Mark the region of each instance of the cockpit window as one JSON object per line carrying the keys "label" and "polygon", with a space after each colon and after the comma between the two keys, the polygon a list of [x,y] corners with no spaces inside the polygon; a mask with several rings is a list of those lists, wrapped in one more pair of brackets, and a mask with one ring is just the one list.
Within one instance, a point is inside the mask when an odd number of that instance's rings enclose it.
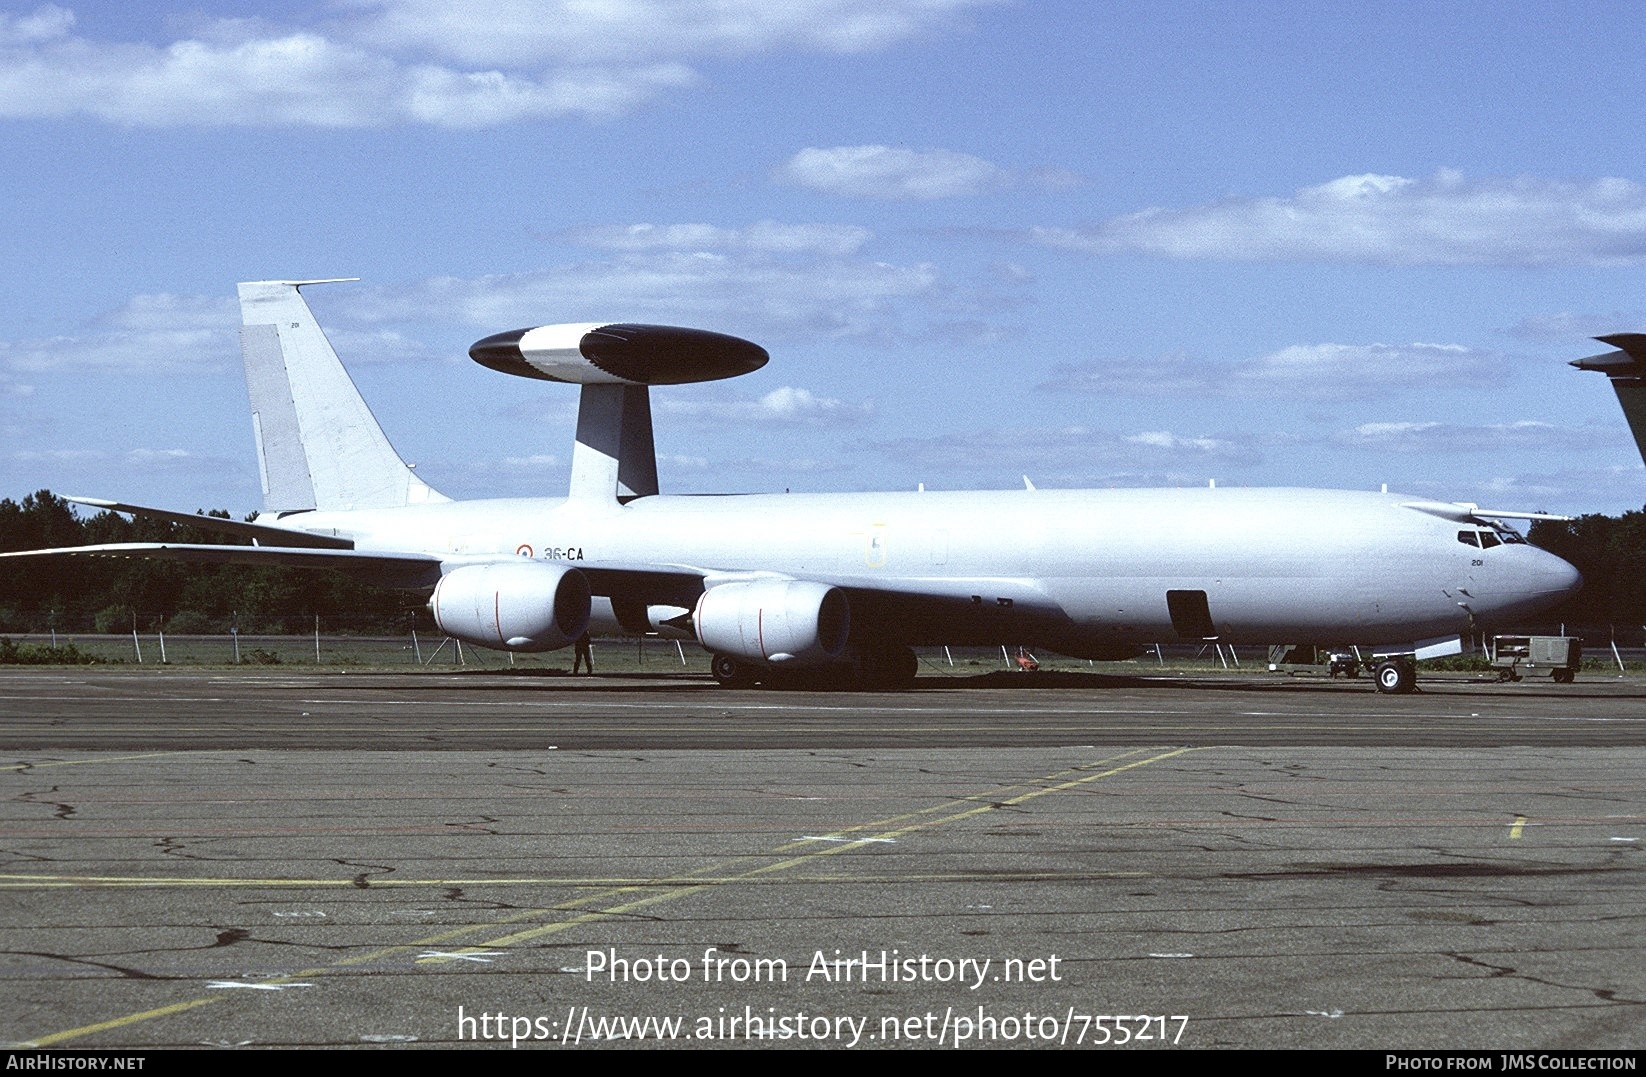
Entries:
{"label": "cockpit window", "polygon": [[1488,549],[1501,545],[1526,544],[1527,540],[1518,533],[1508,527],[1495,527],[1491,530],[1460,530],[1457,534],[1457,540],[1463,544]]}

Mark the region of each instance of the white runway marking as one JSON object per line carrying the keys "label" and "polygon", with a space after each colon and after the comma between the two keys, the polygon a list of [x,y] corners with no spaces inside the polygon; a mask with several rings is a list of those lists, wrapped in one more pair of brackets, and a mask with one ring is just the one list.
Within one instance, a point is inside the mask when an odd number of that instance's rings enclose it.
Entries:
{"label": "white runway marking", "polygon": [[209,981],[206,985],[208,989],[245,989],[269,991],[279,991],[295,987],[311,987],[315,984],[303,982],[282,984],[266,983],[252,983],[237,981],[229,981],[217,980]]}
{"label": "white runway marking", "polygon": [[481,963],[491,963],[494,957],[503,956],[504,951],[454,952],[432,951],[426,951],[419,955],[419,960],[432,959],[460,960]]}

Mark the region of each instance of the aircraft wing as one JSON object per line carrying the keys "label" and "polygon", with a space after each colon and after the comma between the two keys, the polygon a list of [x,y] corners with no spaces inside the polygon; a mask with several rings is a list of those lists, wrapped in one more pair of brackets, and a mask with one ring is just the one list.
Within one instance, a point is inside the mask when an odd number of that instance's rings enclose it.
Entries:
{"label": "aircraft wing", "polygon": [[[1060,622],[1061,612],[1036,581],[1017,578],[894,578],[825,574],[798,577],[772,573],[721,572],[685,564],[607,562],[575,565],[588,580],[592,593],[611,599],[615,607],[636,610],[632,616],[643,625],[646,606],[671,605],[690,610],[707,587],[743,578],[803,578],[843,589],[855,614],[898,637],[924,641],[934,625],[943,624],[952,641],[965,642],[972,634],[990,635],[1000,623]],[[512,555],[449,556],[412,552],[382,552],[290,546],[211,545],[176,543],[117,543],[0,553],[0,561],[48,558],[129,558],[185,562],[335,570],[370,584],[413,590],[431,589],[446,572],[463,565],[517,561]]]}
{"label": "aircraft wing", "polygon": [[1445,519],[1463,523],[1478,523],[1485,520],[1506,519],[1540,520],[1561,522],[1573,520],[1572,516],[1519,510],[1497,510],[1481,509],[1476,503],[1454,502],[1413,501],[1401,503],[1401,507],[1408,508]]}
{"label": "aircraft wing", "polygon": [[259,546],[150,543],[119,543],[1,553],[0,558],[15,559],[58,557],[127,558],[222,564],[236,564],[334,570],[383,586],[415,589],[433,586],[441,578],[441,557],[412,553],[389,554],[349,550]]}
{"label": "aircraft wing", "polygon": [[1053,627],[1063,625],[1067,619],[1061,607],[1048,595],[1038,581],[1012,577],[889,578],[842,576],[818,578],[818,582],[834,584],[846,592],[854,620],[877,626],[880,631],[916,644],[970,643],[996,636],[1004,625]]}
{"label": "aircraft wing", "polygon": [[[381,552],[289,546],[210,545],[177,543],[116,543],[0,553],[0,559],[61,558],[119,558],[333,570],[375,585],[415,590],[434,587],[445,571],[460,565],[517,561],[513,555],[446,556],[412,552]],[[687,566],[619,563],[576,567],[588,578],[593,593],[618,599],[691,606],[703,589],[704,571]],[[192,521],[199,518],[175,514]]]}
{"label": "aircraft wing", "polygon": [[618,603],[628,602],[643,605],[672,605],[690,609],[705,589],[705,571],[688,566],[664,564],[660,565],[603,563],[575,566],[587,578],[593,594],[609,598]]}

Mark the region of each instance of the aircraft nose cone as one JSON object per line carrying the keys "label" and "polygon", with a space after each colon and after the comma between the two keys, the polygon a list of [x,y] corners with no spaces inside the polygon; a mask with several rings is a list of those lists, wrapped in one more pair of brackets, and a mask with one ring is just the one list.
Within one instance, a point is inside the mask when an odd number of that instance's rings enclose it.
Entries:
{"label": "aircraft nose cone", "polygon": [[1511,589],[1519,593],[1517,606],[1536,606],[1539,610],[1552,607],[1578,591],[1583,585],[1582,575],[1576,568],[1556,555],[1530,547],[1528,551],[1536,555],[1535,559],[1523,569],[1516,586]]}
{"label": "aircraft nose cone", "polygon": [[1553,555],[1548,555],[1550,564],[1546,567],[1548,590],[1562,598],[1575,594],[1582,588],[1584,581],[1578,569],[1562,559]]}
{"label": "aircraft nose cone", "polygon": [[1526,545],[1498,547],[1503,572],[1493,580],[1477,579],[1469,590],[1472,610],[1496,626],[1509,626],[1518,618],[1535,616],[1559,604],[1583,586],[1582,575],[1575,567],[1552,553]]}

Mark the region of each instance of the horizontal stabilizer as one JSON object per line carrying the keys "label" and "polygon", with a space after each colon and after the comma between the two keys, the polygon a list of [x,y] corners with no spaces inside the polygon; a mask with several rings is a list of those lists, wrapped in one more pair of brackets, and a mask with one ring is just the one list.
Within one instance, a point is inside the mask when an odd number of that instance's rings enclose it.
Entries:
{"label": "horizontal stabilizer", "polygon": [[316,535],[289,529],[216,517],[148,507],[94,498],[65,496],[64,501],[99,509],[198,527],[205,530],[247,539],[265,546],[318,548],[323,549],[353,549],[353,540],[330,536]]}
{"label": "horizontal stabilizer", "polygon": [[1646,334],[1638,333],[1620,333],[1596,337],[1595,339],[1603,343],[1610,344],[1638,363],[1646,363]]}
{"label": "horizontal stabilizer", "polygon": [[1617,350],[1570,361],[1569,365],[1581,370],[1601,372],[1612,378],[1646,378],[1646,333],[1620,333],[1594,337],[1597,341],[1614,346]]}

